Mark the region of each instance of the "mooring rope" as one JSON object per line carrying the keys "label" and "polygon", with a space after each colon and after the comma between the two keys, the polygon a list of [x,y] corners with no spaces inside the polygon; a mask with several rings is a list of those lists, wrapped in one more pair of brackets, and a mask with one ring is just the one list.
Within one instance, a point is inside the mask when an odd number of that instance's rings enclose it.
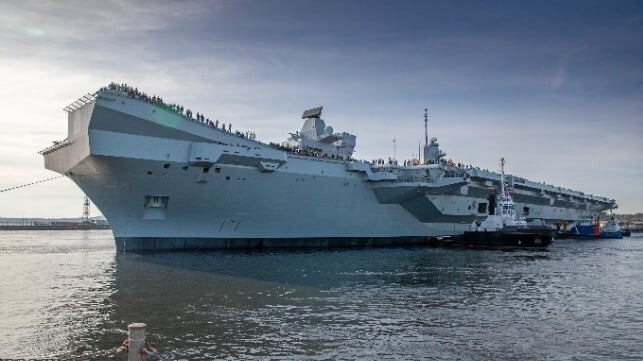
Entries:
{"label": "mooring rope", "polygon": [[150,345],[144,338],[140,339],[130,339],[128,338],[123,341],[122,345],[117,348],[116,351],[118,353],[129,353],[129,347],[130,341],[145,341],[140,351],[141,360],[145,360],[146,356],[150,356],[157,361],[159,358],[159,354],[158,350]]}
{"label": "mooring rope", "polygon": [[64,177],[65,176],[61,175],[59,176],[53,177],[37,181],[29,183],[0,190],[0,193],[25,187],[53,180]]}

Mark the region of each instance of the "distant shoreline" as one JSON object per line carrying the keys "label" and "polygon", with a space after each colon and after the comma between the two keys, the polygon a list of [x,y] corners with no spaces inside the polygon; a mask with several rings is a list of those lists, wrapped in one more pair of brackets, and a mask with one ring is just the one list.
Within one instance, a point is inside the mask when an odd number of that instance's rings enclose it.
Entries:
{"label": "distant shoreline", "polygon": [[0,231],[7,230],[72,230],[106,230],[112,228],[107,224],[82,224],[77,224],[55,225],[0,225]]}
{"label": "distant shoreline", "polygon": [[104,218],[100,217],[91,218],[88,220],[78,217],[80,218],[0,218],[0,230],[81,230],[104,229],[111,229],[109,224]]}

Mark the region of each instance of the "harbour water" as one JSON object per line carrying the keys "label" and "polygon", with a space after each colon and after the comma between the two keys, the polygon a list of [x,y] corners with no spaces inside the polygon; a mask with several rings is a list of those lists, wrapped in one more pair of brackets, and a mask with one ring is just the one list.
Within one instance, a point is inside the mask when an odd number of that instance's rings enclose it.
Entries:
{"label": "harbour water", "polygon": [[447,359],[470,360],[638,360],[643,359],[643,234],[619,240],[579,241],[557,241],[546,251],[480,251],[416,247],[408,248],[339,249],[295,251],[228,251],[137,254],[116,254],[111,231],[0,231],[0,358],[124,359],[111,353],[126,337],[127,323],[144,321],[148,326],[148,341],[160,351],[162,360],[260,359],[315,360],[404,360]]}

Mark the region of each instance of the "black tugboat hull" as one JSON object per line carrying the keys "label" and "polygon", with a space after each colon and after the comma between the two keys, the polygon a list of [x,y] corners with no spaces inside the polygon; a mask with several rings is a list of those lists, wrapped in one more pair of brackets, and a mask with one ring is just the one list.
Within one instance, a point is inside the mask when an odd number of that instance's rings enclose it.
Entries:
{"label": "black tugboat hull", "polygon": [[486,232],[467,231],[463,235],[453,238],[439,240],[435,240],[433,244],[438,246],[447,247],[460,247],[476,249],[501,249],[505,250],[518,249],[545,249],[552,241],[551,235],[526,232],[504,232],[500,231],[492,232]]}

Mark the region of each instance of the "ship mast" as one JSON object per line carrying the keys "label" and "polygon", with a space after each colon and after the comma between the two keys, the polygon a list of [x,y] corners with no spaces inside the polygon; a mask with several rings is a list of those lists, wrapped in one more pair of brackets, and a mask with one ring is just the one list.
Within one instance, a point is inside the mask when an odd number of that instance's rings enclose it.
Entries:
{"label": "ship mast", "polygon": [[505,188],[504,173],[504,168],[505,162],[504,157],[501,157],[501,196],[503,199],[506,198]]}
{"label": "ship mast", "polygon": [[[428,110],[429,109],[425,108],[424,118],[425,128],[425,141],[424,152],[423,159],[425,164],[426,162],[428,143]],[[420,154],[418,154],[418,159],[420,159]]]}
{"label": "ship mast", "polygon": [[425,126],[425,146],[428,146],[428,110],[429,109],[425,108],[424,118]]}
{"label": "ship mast", "polygon": [[397,159],[396,156],[396,139],[394,136],[393,141],[394,155],[393,159],[395,160]]}

